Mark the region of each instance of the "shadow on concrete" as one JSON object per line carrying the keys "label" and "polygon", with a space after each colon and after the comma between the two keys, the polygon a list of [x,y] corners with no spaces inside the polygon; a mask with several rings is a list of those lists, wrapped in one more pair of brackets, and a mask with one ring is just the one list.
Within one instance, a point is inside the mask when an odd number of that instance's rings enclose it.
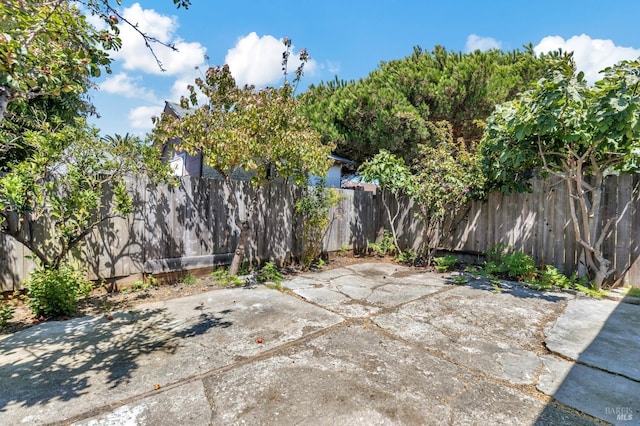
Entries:
{"label": "shadow on concrete", "polygon": [[539,380],[538,389],[553,398],[541,414],[536,424],[545,426],[556,406],[568,406],[588,415],[616,425],[640,425],[640,336],[640,307],[638,298],[628,298],[618,302],[585,298],[579,298],[570,302],[564,315],[546,332],[545,344],[552,354],[543,358],[544,368]]}
{"label": "shadow on concrete", "polygon": [[201,335],[213,328],[229,328],[233,323],[224,319],[230,311],[213,314],[202,312],[197,321],[184,328],[175,325],[179,322],[163,308],[114,314],[112,322],[105,317],[86,317],[71,321],[46,323],[0,340],[0,349],[3,363],[0,367],[0,380],[3,390],[0,396],[0,412],[6,411],[8,405],[17,404],[30,407],[41,405],[53,400],[70,401],[82,395],[106,390],[102,387],[92,390],[91,377],[106,377],[105,385],[110,389],[115,389],[118,385],[131,381],[133,372],[140,368],[142,358],[149,354],[161,352],[174,353],[181,345],[181,340]]}
{"label": "shadow on concrete", "polygon": [[640,330],[637,326],[640,322],[640,306],[637,298],[629,298],[618,302],[585,298],[579,298],[570,302],[565,313],[552,327],[545,331],[545,344],[552,354],[543,358],[544,368],[539,380],[538,389],[553,398],[539,417],[536,425],[547,425],[558,407],[567,406],[593,417],[617,425],[640,425],[640,365],[638,355],[640,351]]}
{"label": "shadow on concrete", "polygon": [[[531,289],[521,283],[501,280],[499,285],[495,284],[487,278],[481,278],[479,279],[473,279],[463,285],[479,290],[490,291],[496,293],[507,294],[515,297],[529,299],[537,299],[549,302],[559,302],[567,299],[562,295]],[[449,277],[444,280],[448,285],[456,284],[454,277]]]}

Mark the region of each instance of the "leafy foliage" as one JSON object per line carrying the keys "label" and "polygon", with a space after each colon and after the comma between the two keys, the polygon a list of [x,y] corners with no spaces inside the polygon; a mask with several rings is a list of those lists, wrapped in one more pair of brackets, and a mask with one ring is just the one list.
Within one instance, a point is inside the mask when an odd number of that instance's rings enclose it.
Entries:
{"label": "leafy foliage", "polygon": [[323,240],[330,222],[329,209],[338,205],[340,198],[339,193],[331,188],[327,188],[324,184],[313,186],[307,186],[303,188],[303,195],[295,202],[295,210],[302,228],[301,232],[302,248],[302,252],[300,261],[301,265],[304,269],[308,269],[313,263],[317,261],[322,254],[323,248]]}
{"label": "leafy foliage", "polygon": [[416,47],[412,55],[400,60],[384,62],[365,79],[350,82],[335,80],[312,87],[300,97],[313,127],[321,133],[323,142],[337,144],[337,153],[362,163],[384,149],[410,163],[417,153],[419,144],[431,144],[433,135],[428,122],[449,121],[453,140],[471,146],[481,138],[483,122],[491,113],[495,105],[509,99],[543,75],[547,58],[536,56],[531,45],[523,51],[502,52],[497,50],[467,53],[449,52],[442,46],[436,46],[432,53]]}
{"label": "leafy foliage", "polygon": [[396,253],[396,247],[392,233],[388,230],[384,230],[382,237],[379,242],[369,242],[368,245],[369,250],[372,251],[379,256],[385,256],[391,254]]}
{"label": "leafy foliage", "polygon": [[[140,174],[147,173],[155,179],[168,178],[169,169],[160,162],[157,150],[133,137],[99,139],[95,130],[87,127],[80,118],[77,125],[56,127],[45,122],[39,132],[26,132],[24,136],[36,150],[32,156],[17,164],[8,172],[0,177],[0,231],[11,236],[31,250],[45,268],[54,269],[61,265],[70,250],[77,246],[98,224],[115,216],[127,215],[133,208],[132,200],[126,189],[125,178],[134,170]],[[106,188],[111,188],[111,198],[105,192]]]}
{"label": "leafy foliage", "polygon": [[[283,55],[283,69],[285,73],[285,85],[280,88],[269,87],[258,90],[253,86],[238,87],[227,65],[212,67],[207,70],[204,79],[197,78],[194,85],[189,85],[190,96],[181,100],[181,106],[191,112],[182,119],[167,115],[154,119],[155,126],[152,136],[157,143],[164,144],[171,140],[179,140],[174,149],[192,154],[202,154],[207,165],[216,170],[230,183],[232,173],[239,167],[253,174],[252,183],[256,185],[264,184],[275,178],[289,179],[299,184],[307,182],[308,175],[323,176],[331,165],[327,158],[333,147],[320,144],[320,135],[310,128],[308,120],[299,110],[297,101],[293,96],[294,88],[302,75],[302,66],[308,56],[305,52],[301,52],[302,65],[298,69],[292,85],[287,79],[286,70],[291,40],[284,39],[285,51]],[[249,236],[250,222],[240,219],[238,211],[239,201],[235,195],[230,199],[234,211],[236,232],[240,235],[231,267],[232,275],[238,272],[244,253],[244,247]]]}
{"label": "leafy foliage", "polygon": [[284,277],[277,267],[273,262],[267,262],[258,272],[257,276],[258,282],[265,283],[270,282],[274,283],[277,288],[280,288]]}
{"label": "leafy foliage", "polygon": [[4,329],[13,318],[16,308],[14,299],[17,294],[8,296],[7,298],[0,299],[0,330]]}
{"label": "leafy foliage", "polygon": [[31,273],[29,278],[25,284],[28,290],[27,297],[29,306],[35,316],[43,315],[49,317],[54,317],[73,313],[77,308],[76,304],[79,297],[86,297],[90,292],[92,288],[92,284],[84,278],[81,273],[67,265],[62,265],[57,269],[50,269],[40,268]]}
{"label": "leafy foliage", "polygon": [[390,206],[385,194],[381,194],[382,200],[389,223],[392,239],[393,237],[393,250],[397,253],[401,252],[399,245],[396,227],[396,221],[401,211],[400,206],[400,199],[401,195],[412,195],[415,191],[416,182],[413,174],[402,158],[398,157],[386,150],[382,150],[372,158],[361,165],[358,170],[363,179],[367,182],[371,182],[379,184],[382,189],[390,191],[394,196],[396,203],[395,215],[392,215]]}
{"label": "leafy foliage", "polygon": [[579,276],[589,277],[599,289],[612,274],[611,261],[602,255],[602,241],[613,221],[600,225],[604,177],[611,173],[638,171],[640,163],[640,61],[625,61],[603,71],[604,77],[592,87],[587,86],[581,73],[576,74],[571,55],[559,55],[545,78],[541,79],[536,87],[520,95],[517,99],[499,106],[489,119],[481,145],[485,173],[491,186],[504,192],[528,190],[529,179],[538,169],[544,174],[550,174],[563,179],[569,191],[572,222],[578,245],[581,249]]}
{"label": "leafy foliage", "polygon": [[436,271],[441,273],[449,271],[455,267],[458,263],[457,257],[453,255],[448,255],[446,256],[433,258],[434,268],[435,266]]}
{"label": "leafy foliage", "polygon": [[214,271],[211,275],[214,280],[218,285],[223,287],[238,286],[243,286],[245,283],[235,275],[230,274],[230,272],[226,269],[219,269]]}
{"label": "leafy foliage", "polygon": [[483,196],[484,179],[480,165],[480,159],[474,152],[467,150],[463,144],[455,144],[450,124],[446,122],[429,123],[433,134],[438,136],[432,144],[419,146],[420,154],[414,161],[415,177],[413,196],[420,210],[420,215],[425,225],[426,249],[426,259],[429,264],[435,250],[439,248],[442,238],[447,235],[461,218],[464,208],[471,199]]}
{"label": "leafy foliage", "polygon": [[411,249],[406,249],[401,251],[394,260],[399,263],[410,265],[415,265],[420,256],[415,250]]}

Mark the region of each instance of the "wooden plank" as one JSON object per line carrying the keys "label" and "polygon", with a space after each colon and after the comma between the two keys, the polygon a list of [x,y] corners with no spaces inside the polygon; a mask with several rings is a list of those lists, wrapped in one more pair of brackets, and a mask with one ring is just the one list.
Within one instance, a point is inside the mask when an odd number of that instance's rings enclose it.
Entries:
{"label": "wooden plank", "polygon": [[[598,238],[603,230],[606,223],[611,219],[615,218],[617,211],[617,194],[618,176],[609,176],[604,182],[604,187],[602,199],[601,220],[600,229],[598,233]],[[602,248],[603,256],[607,259],[611,261],[615,269],[616,257],[616,228],[614,223],[607,231],[603,241]],[[618,277],[614,274],[610,279],[614,280]]]}
{"label": "wooden plank", "polygon": [[[554,217],[556,196],[555,188],[551,186],[549,181],[546,181],[544,187],[545,198],[544,207],[542,237],[543,238],[542,255],[542,264],[554,264],[554,238],[552,234],[552,226]],[[553,265],[557,267],[559,265]]]}
{"label": "wooden plank", "polygon": [[567,266],[565,263],[565,244],[566,210],[566,201],[569,197],[568,190],[563,180],[558,179],[554,183],[555,198],[554,211],[554,216],[551,228],[553,243],[553,263],[561,273],[567,273]]}
{"label": "wooden plank", "polygon": [[629,249],[630,257],[629,261],[630,265],[629,269],[625,275],[623,285],[640,288],[640,174],[635,174],[632,179],[631,206],[631,210],[630,221],[632,230],[629,235]]}
{"label": "wooden plank", "polygon": [[632,193],[633,175],[620,175],[616,187],[617,191],[616,216],[616,224],[615,259],[616,279],[623,278],[630,265],[630,243],[629,238],[633,231],[631,227]]}
{"label": "wooden plank", "polygon": [[[565,224],[563,232],[564,240],[564,258],[565,268],[564,273],[567,275],[571,275],[572,273],[577,272],[577,246],[576,237],[573,220],[571,216],[570,205],[572,201],[568,195],[563,200],[565,220]],[[563,185],[567,194],[569,191],[566,180]]]}

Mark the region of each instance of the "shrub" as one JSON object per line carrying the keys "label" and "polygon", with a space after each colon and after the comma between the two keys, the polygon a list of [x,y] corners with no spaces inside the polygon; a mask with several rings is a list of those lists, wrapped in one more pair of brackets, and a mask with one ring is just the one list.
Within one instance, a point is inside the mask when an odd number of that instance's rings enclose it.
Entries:
{"label": "shrub", "polygon": [[278,269],[276,265],[272,262],[267,262],[259,272],[258,271],[257,278],[260,283],[272,282],[277,286],[275,287],[280,287],[283,280],[283,276]]}
{"label": "shrub", "polygon": [[413,249],[408,249],[399,253],[395,260],[396,262],[410,265],[414,265],[419,256],[418,255]]}
{"label": "shrub", "polygon": [[437,257],[433,259],[434,266],[437,272],[446,272],[452,269],[458,262],[457,256],[452,255],[448,255],[443,257]]}
{"label": "shrub", "polygon": [[319,260],[323,250],[323,239],[331,223],[331,218],[329,214],[330,208],[337,206],[340,201],[340,194],[336,191],[330,188],[326,188],[326,183],[322,180],[315,186],[305,187],[301,197],[295,204],[295,211],[302,226],[300,234],[302,245],[301,265],[303,269],[309,269],[313,264]]}
{"label": "shrub", "polygon": [[196,278],[193,274],[189,273],[187,273],[182,279],[182,283],[186,285],[194,285],[196,282]]}
{"label": "shrub", "polygon": [[235,275],[231,275],[227,269],[220,269],[211,273],[212,278],[215,280],[216,284],[224,287],[233,286],[241,286],[246,284]]}
{"label": "shrub", "polygon": [[66,315],[75,312],[77,308],[76,304],[79,297],[85,297],[89,295],[92,289],[92,284],[76,270],[67,265],[63,265],[58,269],[48,269],[40,268],[32,272],[26,283],[27,291],[27,302],[33,313],[37,316],[43,315],[52,317]]}
{"label": "shrub", "polygon": [[567,289],[575,285],[575,278],[570,278],[561,273],[558,269],[551,265],[546,265],[544,271],[540,271],[534,279],[527,280],[528,284],[535,288],[543,290],[559,287],[560,288]]}
{"label": "shrub", "polygon": [[371,242],[368,245],[369,249],[373,251],[380,256],[384,256],[388,254],[394,253],[396,249],[392,233],[388,230],[384,230],[382,239],[379,243]]}
{"label": "shrub", "polygon": [[15,306],[13,298],[15,296],[10,296],[6,299],[0,300],[0,329],[4,329],[8,324],[13,318],[15,311]]}
{"label": "shrub", "polygon": [[534,260],[527,254],[520,252],[511,252],[511,248],[503,244],[498,244],[491,249],[485,252],[487,259],[484,266],[484,270],[487,274],[496,276],[501,278],[513,280],[521,280],[530,279],[536,276],[537,271]]}

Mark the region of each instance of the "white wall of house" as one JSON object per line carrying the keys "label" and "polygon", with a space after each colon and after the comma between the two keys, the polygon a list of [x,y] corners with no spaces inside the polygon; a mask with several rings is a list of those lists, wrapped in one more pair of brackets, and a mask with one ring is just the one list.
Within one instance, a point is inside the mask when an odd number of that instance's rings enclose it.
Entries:
{"label": "white wall of house", "polygon": [[[341,164],[336,164],[330,168],[324,178],[326,187],[333,188],[340,188],[341,184]],[[321,178],[317,176],[310,176],[309,183],[313,186],[318,185]]]}

